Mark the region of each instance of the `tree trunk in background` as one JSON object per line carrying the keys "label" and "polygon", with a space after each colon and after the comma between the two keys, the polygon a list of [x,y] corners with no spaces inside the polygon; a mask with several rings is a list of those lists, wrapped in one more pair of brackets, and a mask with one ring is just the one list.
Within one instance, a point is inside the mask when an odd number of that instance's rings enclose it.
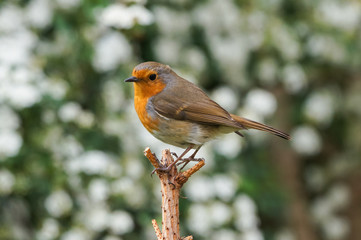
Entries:
{"label": "tree trunk in background", "polygon": [[361,202],[361,174],[360,170],[356,170],[356,172],[349,177],[348,182],[350,190],[351,197],[350,198],[350,202],[347,211],[348,218],[350,226],[350,234],[349,239],[352,240],[359,240],[361,235],[361,210],[360,206]]}
{"label": "tree trunk in background", "polygon": [[[350,229],[349,240],[359,240],[361,235],[361,163],[360,159],[361,153],[361,139],[359,136],[359,131],[361,128],[360,114],[357,113],[361,110],[358,110],[354,107],[348,107],[347,110],[348,117],[347,122],[348,130],[350,134],[354,134],[356,135],[350,138],[353,140],[348,142],[347,149],[343,149],[351,156],[357,157],[359,158],[354,160],[358,162],[352,169],[354,170],[349,173],[344,175],[349,176],[346,179],[349,189],[350,193],[350,201],[346,213],[348,218]],[[361,89],[361,72],[358,72],[351,78],[348,85],[344,95],[353,98],[357,98],[354,96],[359,96]]]}
{"label": "tree trunk in background", "polygon": [[[278,170],[280,182],[284,184],[284,187],[287,193],[290,212],[287,213],[287,219],[290,227],[297,240],[314,240],[318,239],[311,221],[309,213],[307,197],[305,193],[305,190],[301,180],[302,174],[300,168],[301,160],[290,146],[290,142],[284,142],[276,140],[271,143],[272,155],[272,160]],[[292,106],[291,101],[285,93],[283,89],[278,89],[275,93],[279,104],[278,111],[275,117],[274,121],[279,123],[278,129],[282,129],[286,131],[290,130],[290,123],[291,121],[288,116]]]}

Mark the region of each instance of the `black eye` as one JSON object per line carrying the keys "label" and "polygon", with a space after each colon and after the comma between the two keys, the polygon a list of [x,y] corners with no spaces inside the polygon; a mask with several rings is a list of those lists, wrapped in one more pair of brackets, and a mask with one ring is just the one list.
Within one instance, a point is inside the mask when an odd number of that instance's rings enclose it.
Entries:
{"label": "black eye", "polygon": [[155,80],[157,76],[156,74],[152,74],[150,75],[149,76],[150,81],[151,80]]}

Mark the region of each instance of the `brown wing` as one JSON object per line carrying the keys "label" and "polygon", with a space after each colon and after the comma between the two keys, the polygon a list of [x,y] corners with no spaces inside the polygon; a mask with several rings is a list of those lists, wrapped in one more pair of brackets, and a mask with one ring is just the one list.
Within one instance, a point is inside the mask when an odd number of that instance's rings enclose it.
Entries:
{"label": "brown wing", "polygon": [[244,128],[241,124],[232,119],[229,113],[216,103],[209,98],[202,90],[193,84],[187,81],[182,79],[182,84],[177,83],[164,91],[153,97],[151,100],[155,110],[161,115],[168,118],[179,120],[183,120],[203,124],[218,125],[239,128]]}

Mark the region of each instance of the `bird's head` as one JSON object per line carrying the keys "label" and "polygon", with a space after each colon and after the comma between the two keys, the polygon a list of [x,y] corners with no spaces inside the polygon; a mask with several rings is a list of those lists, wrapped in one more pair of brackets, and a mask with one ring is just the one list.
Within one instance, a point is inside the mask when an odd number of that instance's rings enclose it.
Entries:
{"label": "bird's head", "polygon": [[169,66],[160,63],[154,62],[145,62],[138,65],[134,68],[132,73],[132,77],[125,80],[125,82],[134,82],[135,94],[139,94],[150,97],[155,95],[163,90],[166,86],[176,75]]}

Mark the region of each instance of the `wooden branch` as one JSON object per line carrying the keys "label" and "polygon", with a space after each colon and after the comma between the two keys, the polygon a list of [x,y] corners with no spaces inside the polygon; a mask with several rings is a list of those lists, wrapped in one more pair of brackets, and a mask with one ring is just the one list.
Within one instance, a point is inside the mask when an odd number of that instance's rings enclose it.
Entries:
{"label": "wooden branch", "polygon": [[193,240],[193,237],[191,236],[186,236],[188,237],[183,237],[182,240]]}
{"label": "wooden branch", "polygon": [[191,176],[196,172],[202,167],[206,164],[205,163],[204,159],[202,159],[195,165],[191,168],[185,171],[186,172],[181,172],[176,176],[175,180],[180,186],[179,185],[180,189],[186,181],[187,182],[190,176]]}
{"label": "wooden branch", "polygon": [[[175,166],[167,173],[159,171],[156,171],[161,183],[162,203],[162,230],[161,232],[155,219],[152,220],[153,227],[155,230],[157,236],[157,240],[193,240],[192,236],[183,237],[183,238],[180,237],[179,222],[179,196],[180,190],[184,183],[188,181],[189,178],[203,166],[205,165],[203,158],[196,165],[189,169],[184,172],[179,172]],[[162,151],[162,158],[160,162],[149,148],[145,148],[144,154],[155,168],[163,167],[164,168],[168,167],[174,160],[168,148]]]}
{"label": "wooden branch", "polygon": [[157,238],[157,240],[162,240],[162,234],[161,230],[160,230],[158,225],[155,219],[153,219],[152,222],[153,227],[155,231]]}
{"label": "wooden branch", "polygon": [[154,167],[154,168],[158,168],[160,167],[160,163],[159,161],[155,155],[155,154],[152,153],[149,147],[148,147],[144,150],[144,154],[148,159]]}

